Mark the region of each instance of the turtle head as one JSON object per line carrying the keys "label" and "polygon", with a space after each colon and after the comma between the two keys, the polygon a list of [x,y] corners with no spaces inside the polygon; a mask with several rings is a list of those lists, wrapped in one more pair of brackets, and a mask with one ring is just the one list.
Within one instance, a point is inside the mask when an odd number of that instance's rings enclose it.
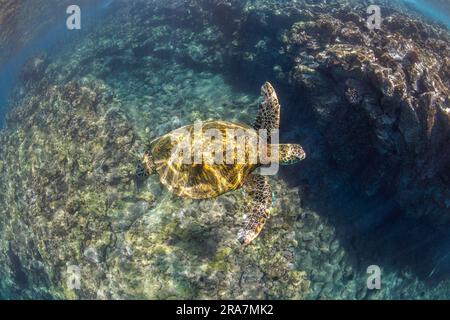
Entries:
{"label": "turtle head", "polygon": [[137,162],[136,169],[136,176],[140,178],[145,178],[154,173],[155,173],[155,167],[152,156],[151,155],[149,151],[145,152],[141,160]]}
{"label": "turtle head", "polygon": [[246,246],[250,244],[255,238],[257,238],[259,231],[253,230],[240,229],[238,235],[238,240],[241,245]]}
{"label": "turtle head", "polygon": [[304,159],[305,159],[306,155],[305,151],[303,149],[300,145],[296,144],[280,144],[279,147],[279,160],[280,164],[285,165],[292,164],[300,161]]}

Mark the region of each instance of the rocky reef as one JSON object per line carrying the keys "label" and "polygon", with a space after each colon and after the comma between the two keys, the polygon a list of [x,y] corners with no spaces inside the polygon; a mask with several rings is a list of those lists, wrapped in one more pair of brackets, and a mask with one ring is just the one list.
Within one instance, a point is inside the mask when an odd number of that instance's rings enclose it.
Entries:
{"label": "rocky reef", "polygon": [[[8,126],[1,135],[0,162],[2,179],[7,182],[0,188],[2,245],[0,293],[8,298],[107,298],[111,299],[140,298],[144,299],[199,298],[304,298],[308,291],[309,283],[306,273],[296,267],[296,253],[297,237],[292,225],[296,220],[299,208],[291,203],[299,197],[280,181],[275,181],[277,202],[264,236],[256,245],[242,249],[236,239],[244,197],[240,191],[213,200],[195,201],[179,198],[162,189],[156,177],[151,177],[144,185],[137,182],[134,171],[139,149],[145,147],[123,112],[124,108],[107,85],[96,79],[82,79],[62,86],[51,86],[40,94],[34,94],[8,116]],[[80,288],[70,287],[70,269],[74,266],[80,269]]]}
{"label": "rocky reef", "polygon": [[[379,0],[384,12],[381,30],[367,30],[365,11],[370,1],[187,1],[137,1],[112,3],[114,13],[83,38],[56,53],[37,54],[24,66],[6,127],[0,135],[0,203],[0,297],[37,298],[125,298],[160,299],[183,298],[357,299],[448,298],[448,277],[432,282],[442,258],[430,259],[429,268],[422,273],[407,263],[384,264],[383,256],[395,240],[387,236],[385,246],[369,247],[370,239],[383,238],[383,230],[360,226],[373,223],[381,227],[394,221],[413,221],[429,226],[428,233],[448,231],[450,220],[450,144],[449,137],[450,37],[447,29],[426,22],[405,8]],[[211,200],[195,201],[175,197],[160,186],[155,176],[142,183],[134,177],[134,164],[150,139],[195,120],[222,119],[251,123],[256,115],[259,85],[269,79],[278,90],[282,105],[282,139],[300,141],[308,152],[308,161],[280,172],[290,183],[278,178],[270,179],[276,200],[272,215],[259,239],[244,249],[235,240],[241,217],[242,195],[240,190]],[[382,290],[368,290],[366,268],[371,264],[379,264],[383,271]],[[67,282],[71,265],[80,269],[81,288],[71,288]],[[345,196],[353,197],[346,216],[336,208]],[[368,209],[370,204],[381,200],[389,210]],[[417,241],[411,233],[404,232],[405,241]],[[360,209],[358,196],[368,203]],[[414,256],[414,247],[404,250]]]}
{"label": "rocky reef", "polygon": [[[228,63],[225,67],[234,66],[233,73],[240,69],[251,74],[254,81],[264,77],[274,79],[294,96],[304,100],[291,107],[313,115],[319,130],[332,150],[331,160],[335,166],[359,180],[358,186],[369,196],[383,191],[391,193],[407,214],[416,217],[425,216],[431,223],[448,228],[450,219],[448,169],[450,164],[449,151],[450,94],[449,65],[450,39],[448,30],[428,24],[417,18],[396,10],[386,2],[379,3],[384,12],[382,29],[373,31],[366,29],[365,4],[360,2],[332,1],[334,3],[301,1],[294,3],[246,2],[218,1],[208,6],[199,16],[214,25],[223,35],[225,47],[222,51],[222,60]],[[228,13],[241,17],[233,26],[219,20]]]}
{"label": "rocky reef", "polygon": [[[448,175],[450,146],[449,133],[450,114],[449,85],[449,35],[434,30],[430,27],[397,14],[384,18],[383,29],[378,32],[361,32],[364,28],[364,20],[354,16],[338,18],[321,14],[315,21],[295,23],[287,35],[287,50],[298,63],[289,75],[290,82],[312,91],[314,98],[308,101],[317,117],[321,131],[333,149],[333,159],[338,167],[359,178],[359,184],[366,194],[371,195],[387,191],[392,194],[407,214],[417,217],[424,216],[435,224],[448,227],[450,213],[448,203],[450,197]],[[304,56],[311,57],[316,65],[305,62]],[[316,42],[316,47],[311,48],[311,42]],[[335,90],[329,90],[331,84]]]}

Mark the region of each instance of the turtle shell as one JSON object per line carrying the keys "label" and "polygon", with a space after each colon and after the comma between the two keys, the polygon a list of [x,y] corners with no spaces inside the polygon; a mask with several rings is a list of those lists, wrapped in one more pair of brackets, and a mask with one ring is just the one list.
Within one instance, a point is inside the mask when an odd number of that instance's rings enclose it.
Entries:
{"label": "turtle shell", "polygon": [[[212,198],[232,190],[240,188],[249,174],[258,167],[254,157],[255,150],[241,139],[237,138],[244,132],[246,139],[258,139],[257,132],[246,125],[222,121],[209,121],[182,127],[156,139],[150,143],[150,151],[161,181],[169,190],[180,196],[198,199]],[[216,156],[221,153],[222,162],[218,161]]]}

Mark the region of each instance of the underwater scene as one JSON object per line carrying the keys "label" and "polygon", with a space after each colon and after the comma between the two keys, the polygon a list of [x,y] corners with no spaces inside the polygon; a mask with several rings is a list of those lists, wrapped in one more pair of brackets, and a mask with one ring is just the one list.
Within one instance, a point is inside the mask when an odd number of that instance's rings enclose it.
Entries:
{"label": "underwater scene", "polygon": [[[285,300],[450,299],[450,0],[129,0],[0,0],[0,299],[280,299]],[[267,158],[255,153],[249,141],[257,141],[258,153],[264,144]]]}

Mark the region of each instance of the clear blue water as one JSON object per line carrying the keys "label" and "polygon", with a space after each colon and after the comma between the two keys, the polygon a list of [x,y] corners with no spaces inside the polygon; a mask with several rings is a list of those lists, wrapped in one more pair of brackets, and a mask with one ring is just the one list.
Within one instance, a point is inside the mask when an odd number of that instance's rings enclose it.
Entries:
{"label": "clear blue water", "polygon": [[[83,28],[74,32],[60,26],[65,25],[66,17],[64,16],[53,26],[38,35],[16,54],[12,58],[0,65],[0,127],[4,125],[4,121],[5,115],[8,109],[8,98],[11,91],[17,78],[18,73],[25,62],[36,53],[45,51],[54,53],[58,47],[63,47],[64,43],[68,43],[88,33],[90,26],[95,26],[96,23],[101,23],[99,19],[103,15],[108,14],[108,10],[115,0],[102,0],[99,4],[88,10],[86,15],[83,14]],[[433,1],[419,0],[396,0],[405,3],[409,5],[420,13],[434,21],[436,21],[450,28],[450,13],[433,4]],[[28,20],[26,23],[32,26]]]}
{"label": "clear blue water", "polygon": [[444,8],[442,8],[433,3],[433,1],[415,0],[400,0],[405,3],[410,5],[417,10],[427,17],[444,25],[450,28],[450,13]]}
{"label": "clear blue water", "polygon": [[[416,271],[423,278],[430,278],[437,279],[450,274],[450,238],[445,234],[438,232],[432,227],[412,219],[400,219],[399,208],[390,200],[382,197],[370,199],[359,193],[349,185],[344,185],[335,195],[336,202],[335,207],[343,221],[338,222],[349,237],[366,238],[365,243],[371,242],[374,247],[386,247],[387,252],[386,259],[392,265],[402,265],[410,263],[416,265],[423,261],[421,269]],[[0,66],[0,128],[4,125],[5,116],[11,106],[8,100],[12,91],[17,83],[19,74],[24,64],[29,58],[38,53],[45,52],[53,56],[57,56],[60,50],[73,43],[93,30],[110,11],[115,0],[104,0],[100,4],[89,10],[87,15],[83,15],[83,26],[81,31],[69,31],[64,27],[65,21],[64,16],[46,31],[38,35],[16,54]],[[430,1],[420,0],[399,0],[426,17],[443,25],[450,29],[450,14]],[[285,178],[295,184],[301,180],[302,176],[288,170],[284,174]],[[294,132],[298,122],[292,121],[286,125],[286,130]],[[412,252],[422,252],[422,256],[411,256]],[[362,211],[366,213],[362,216],[358,213]],[[310,134],[314,135],[312,128]]]}
{"label": "clear blue water", "polygon": [[[35,55],[45,52],[50,55],[54,54],[57,55],[59,50],[63,48],[66,44],[72,43],[90,32],[92,27],[97,23],[101,23],[102,16],[107,15],[111,4],[115,0],[103,0],[98,4],[86,10],[86,15],[83,10],[82,21],[82,26],[81,30],[69,30],[65,27],[66,23],[66,16],[54,13],[57,18],[55,24],[50,26],[38,34],[22,48],[0,66],[0,129],[4,124],[5,116],[8,110],[8,101],[11,93],[22,68],[26,61]],[[32,28],[34,22],[27,21],[22,22],[28,25]],[[34,21],[37,25],[40,21]]]}

